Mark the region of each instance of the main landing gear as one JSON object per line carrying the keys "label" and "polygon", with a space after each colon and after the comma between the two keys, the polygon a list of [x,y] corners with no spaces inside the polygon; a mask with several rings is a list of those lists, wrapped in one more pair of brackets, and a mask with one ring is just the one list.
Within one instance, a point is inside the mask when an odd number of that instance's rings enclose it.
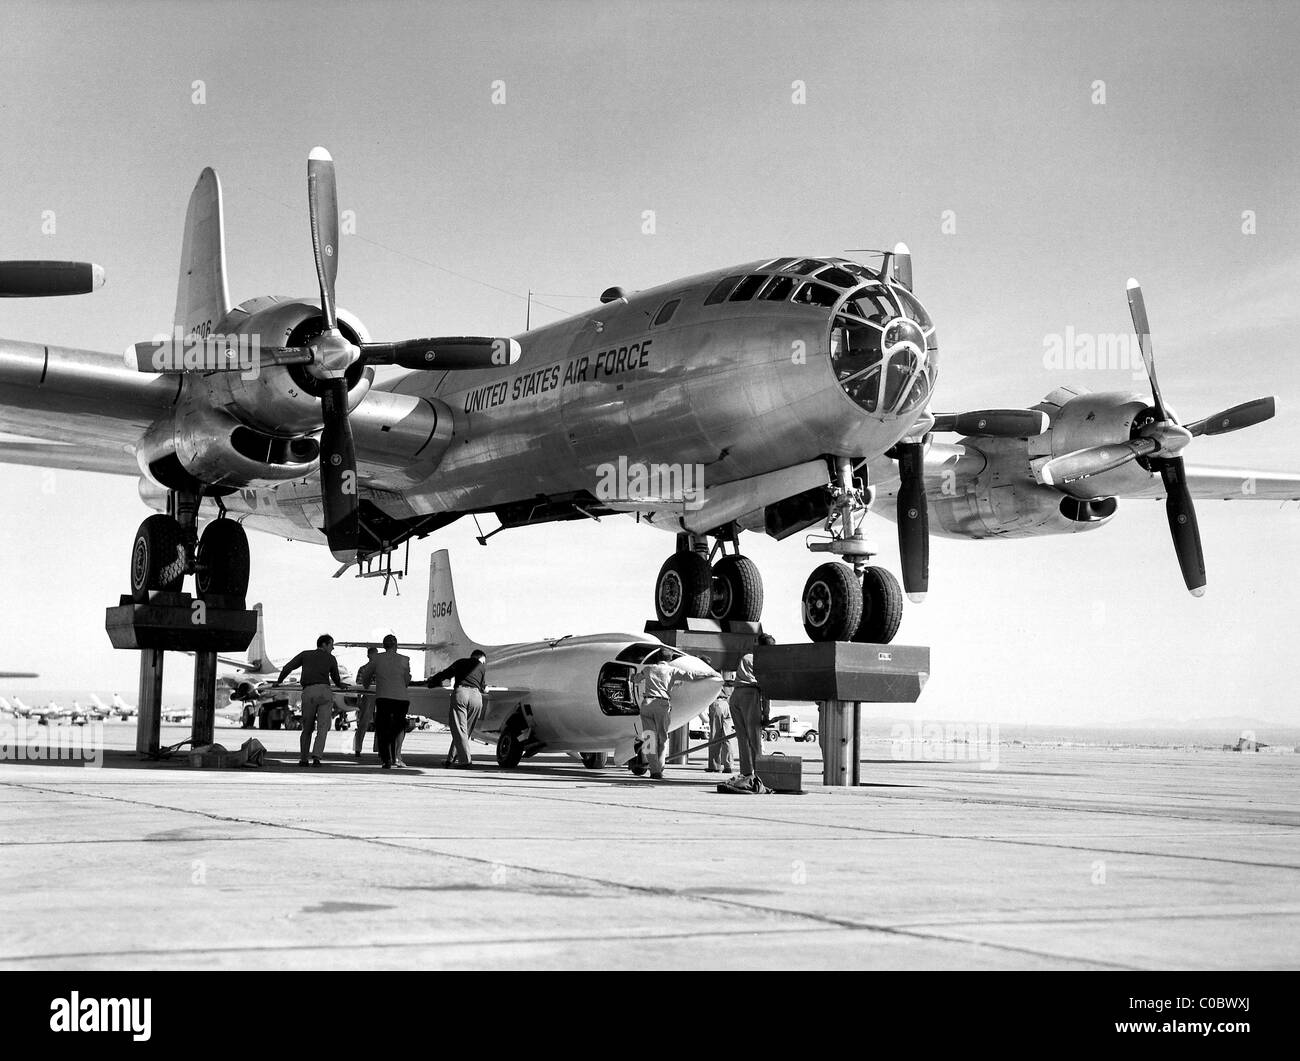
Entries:
{"label": "main landing gear", "polygon": [[221,598],[225,607],[244,610],[250,574],[250,553],[246,534],[238,523],[225,517],[225,510],[218,499],[220,517],[208,524],[200,537],[197,531],[197,518],[201,496],[188,491],[173,491],[169,494],[168,513],[151,515],[138,527],[132,549],[130,571],[131,598],[140,603],[146,602],[152,591],[179,592],[186,574],[194,574],[197,599],[206,601]]}
{"label": "main landing gear", "polygon": [[[809,542],[810,551],[829,552],[841,558],[817,566],[805,584],[801,603],[805,631],[813,642],[846,641],[889,644],[896,635],[902,619],[903,591],[898,581],[887,569],[868,564],[875,552],[861,530],[872,500],[872,490],[854,476],[853,460],[836,457],[830,507],[825,524],[826,540]],[[676,553],[664,562],[654,586],[657,621],[669,628],[685,628],[688,619],[734,620],[755,623],[761,619],[763,600],[762,577],[753,561],[739,554],[735,523],[708,534],[678,533]],[[710,550],[709,538],[716,539]]]}
{"label": "main landing gear", "polygon": [[708,545],[708,536],[683,533],[677,535],[677,552],[662,564],[655,586],[655,607],[659,622],[666,627],[678,628],[686,626],[686,620],[708,618],[720,621],[758,622],[761,617],[763,602],[763,585],[758,569],[752,560],[739,554],[736,529],[733,525],[717,537],[711,552]]}

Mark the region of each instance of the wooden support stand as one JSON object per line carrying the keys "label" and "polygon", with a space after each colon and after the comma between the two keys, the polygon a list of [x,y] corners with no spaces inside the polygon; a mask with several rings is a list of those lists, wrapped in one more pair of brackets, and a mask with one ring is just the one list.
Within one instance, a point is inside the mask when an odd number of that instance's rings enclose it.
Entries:
{"label": "wooden support stand", "polygon": [[[862,703],[915,703],[931,673],[929,647],[883,644],[837,642],[757,646],[759,624],[688,620],[686,629],[665,628],[648,621],[644,630],[667,644],[693,655],[708,656],[715,670],[735,670],[741,655],[753,651],[756,677],[765,700],[817,701],[819,705],[819,733],[823,759],[823,784],[829,786],[857,786],[860,782],[860,727]],[[688,747],[685,726],[673,734],[669,759]]]}
{"label": "wooden support stand", "polygon": [[766,697],[781,700],[816,700],[819,704],[819,734],[823,757],[823,783],[827,786],[857,786],[860,782],[860,727],[862,703],[915,703],[930,674],[930,653],[927,647],[857,643],[832,642],[815,644],[759,646],[755,649],[755,675]]}
{"label": "wooden support stand", "polygon": [[257,613],[243,608],[243,600],[212,598],[196,603],[188,593],[153,592],[143,604],[123,595],[118,606],[106,609],[106,630],[114,648],[141,651],[137,736],[137,753],[155,756],[161,748],[160,735],[164,658],[166,651],[184,651],[195,655],[194,692],[191,738],[194,748],[212,744],[214,734],[217,654],[244,651],[256,633]]}

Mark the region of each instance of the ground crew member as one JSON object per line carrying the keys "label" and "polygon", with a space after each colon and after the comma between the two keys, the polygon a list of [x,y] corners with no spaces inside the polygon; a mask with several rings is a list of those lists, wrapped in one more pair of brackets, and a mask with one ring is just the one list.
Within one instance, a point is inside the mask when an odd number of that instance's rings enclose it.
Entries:
{"label": "ground crew member", "polygon": [[367,648],[367,662],[358,671],[356,680],[362,691],[358,698],[357,728],[353,740],[355,757],[360,758],[366,735],[369,730],[375,711],[374,695],[366,690],[372,679],[373,673],[373,664],[379,650],[374,645]]}
{"label": "ground crew member", "polygon": [[[740,791],[767,792],[756,774],[756,759],[761,753],[763,722],[762,698],[754,673],[754,658],[751,652],[742,656],[737,668],[733,691],[729,702],[731,717],[737,740],[741,773],[726,784]],[[761,633],[756,642],[760,645],[775,645],[775,638]]]}
{"label": "ground crew member", "polygon": [[[341,691],[345,689],[339,675],[337,662],[333,655],[334,640],[327,633],[317,638],[317,649],[302,651],[286,663],[274,684],[282,685],[290,673],[301,668],[302,695],[300,704],[302,721],[299,766],[307,766],[309,745],[312,745],[312,765],[318,767],[324,750],[334,706],[334,700],[330,682]],[[313,726],[316,732],[314,746],[311,740]]]}
{"label": "ground crew member", "polygon": [[726,723],[730,717],[729,704],[729,693],[734,674],[730,680],[724,673],[724,684],[709,709],[709,757],[706,772],[732,773],[732,758],[730,737],[726,729]]}
{"label": "ground crew member", "polygon": [[663,777],[671,714],[671,690],[683,682],[705,680],[718,677],[711,667],[705,666],[703,671],[694,670],[675,657],[670,649],[664,648],[651,655],[633,679],[642,685],[640,712],[643,754],[647,757],[651,778],[658,780]]}
{"label": "ground crew member", "polygon": [[376,721],[381,769],[404,768],[405,764],[398,757],[396,742],[397,734],[405,729],[407,708],[409,704],[410,662],[408,657],[397,652],[397,638],[390,633],[383,640],[384,651],[376,655],[368,677],[376,683]]}
{"label": "ground crew member", "polygon": [[486,654],[477,648],[467,657],[456,660],[448,667],[430,677],[428,683],[430,688],[436,687],[449,677],[454,679],[454,689],[448,719],[452,734],[452,748],[445,763],[447,767],[470,769],[473,765],[468,741],[483,713],[483,698],[486,680]]}

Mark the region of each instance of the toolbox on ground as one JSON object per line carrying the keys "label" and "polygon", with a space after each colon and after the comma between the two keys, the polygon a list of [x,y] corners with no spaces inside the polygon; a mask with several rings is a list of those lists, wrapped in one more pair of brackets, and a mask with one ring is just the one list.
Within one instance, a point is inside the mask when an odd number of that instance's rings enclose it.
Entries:
{"label": "toolbox on ground", "polygon": [[760,755],[755,758],[755,769],[761,781],[774,792],[802,794],[801,778],[802,774],[802,759],[798,756],[774,755]]}

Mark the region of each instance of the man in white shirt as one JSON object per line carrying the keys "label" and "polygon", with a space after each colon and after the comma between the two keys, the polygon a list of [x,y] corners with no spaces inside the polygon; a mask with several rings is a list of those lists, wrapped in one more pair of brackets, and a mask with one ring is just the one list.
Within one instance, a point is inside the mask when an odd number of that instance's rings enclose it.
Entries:
{"label": "man in white shirt", "polygon": [[716,674],[710,667],[703,665],[692,667],[685,662],[683,657],[676,657],[670,649],[664,648],[649,657],[635,679],[641,686],[640,720],[642,731],[642,750],[648,760],[650,777],[657,780],[662,779],[664,767],[664,754],[667,749],[671,710],[671,690],[682,683],[716,678]]}

